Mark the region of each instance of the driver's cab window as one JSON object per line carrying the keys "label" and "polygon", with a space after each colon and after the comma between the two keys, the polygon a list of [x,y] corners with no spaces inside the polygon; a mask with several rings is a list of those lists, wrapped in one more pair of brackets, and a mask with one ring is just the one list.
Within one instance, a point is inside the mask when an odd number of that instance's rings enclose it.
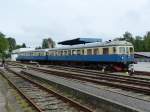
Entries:
{"label": "driver's cab window", "polygon": [[133,54],[134,52],[134,51],[133,47],[130,47],[130,54]]}

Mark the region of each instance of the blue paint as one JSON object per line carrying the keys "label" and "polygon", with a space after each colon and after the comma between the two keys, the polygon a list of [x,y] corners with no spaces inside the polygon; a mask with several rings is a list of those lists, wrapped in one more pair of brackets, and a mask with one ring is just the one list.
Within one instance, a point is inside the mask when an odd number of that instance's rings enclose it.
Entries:
{"label": "blue paint", "polygon": [[82,55],[66,56],[20,56],[16,59],[19,60],[23,60],[38,61],[36,60],[43,61],[71,61],[86,62],[119,62],[123,63],[132,62],[134,61],[134,57],[133,55],[127,56],[129,55],[121,55],[113,54],[111,55]]}
{"label": "blue paint", "polygon": [[20,56],[16,59],[19,61],[19,60],[32,61],[39,61],[37,60],[42,61],[46,61],[47,60],[47,56]]}
{"label": "blue paint", "polygon": [[48,60],[51,61],[53,60],[58,61],[74,61],[87,62],[85,61],[90,62],[122,62],[133,61],[134,59],[134,57],[133,56],[123,55],[78,55],[74,56],[48,56]]}

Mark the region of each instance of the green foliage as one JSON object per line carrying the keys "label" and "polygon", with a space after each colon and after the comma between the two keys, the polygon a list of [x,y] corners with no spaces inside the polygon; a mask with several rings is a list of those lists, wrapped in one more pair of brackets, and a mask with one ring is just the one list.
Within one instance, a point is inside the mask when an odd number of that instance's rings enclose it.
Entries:
{"label": "green foliage", "polygon": [[135,51],[138,52],[150,52],[150,32],[146,32],[148,33],[143,37],[139,36],[132,37],[134,36],[129,32],[125,32],[125,34],[123,34],[123,37],[116,38],[113,40],[125,40],[132,43],[134,46]]}
{"label": "green foliage", "polygon": [[26,44],[24,42],[22,45],[22,48],[26,48]]}
{"label": "green foliage", "polygon": [[54,48],[55,46],[55,42],[50,38],[46,39],[43,39],[42,46],[43,49],[48,48]]}
{"label": "green foliage", "polygon": [[0,32],[0,52],[2,57],[3,55],[6,51],[7,49],[8,51],[9,45],[9,44],[7,40],[8,39],[6,39],[4,34]]}
{"label": "green foliage", "polygon": [[8,37],[10,38],[7,38],[9,45],[9,50],[10,52],[16,48],[16,42],[14,38]]}
{"label": "green foliage", "polygon": [[48,43],[47,39],[43,39],[42,46],[43,50],[45,48],[48,48]]}
{"label": "green foliage", "polygon": [[146,51],[150,51],[150,32],[148,32],[144,37],[144,42],[145,48],[144,46],[145,50]]}
{"label": "green foliage", "polygon": [[16,45],[16,48],[14,49],[25,48],[26,48],[26,44],[24,43],[21,45]]}
{"label": "green foliage", "polygon": [[43,47],[39,46],[34,49],[43,49],[41,48]]}

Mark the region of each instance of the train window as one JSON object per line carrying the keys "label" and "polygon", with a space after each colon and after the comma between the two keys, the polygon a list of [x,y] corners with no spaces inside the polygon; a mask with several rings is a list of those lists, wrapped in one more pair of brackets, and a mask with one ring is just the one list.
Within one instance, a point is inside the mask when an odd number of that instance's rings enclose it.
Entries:
{"label": "train window", "polygon": [[55,51],[53,51],[53,56],[55,56]]}
{"label": "train window", "polygon": [[53,56],[53,51],[50,51],[48,52],[49,56]]}
{"label": "train window", "polygon": [[79,50],[77,50],[77,55],[81,55],[81,51]]}
{"label": "train window", "polygon": [[126,47],[126,53],[129,54],[130,50],[129,52],[129,47]]}
{"label": "train window", "polygon": [[57,56],[57,51],[52,51],[54,52],[54,56]]}
{"label": "train window", "polygon": [[33,52],[32,55],[35,56],[39,56],[39,52]]}
{"label": "train window", "polygon": [[43,56],[43,52],[40,52],[40,56]]}
{"label": "train window", "polygon": [[109,54],[109,48],[103,48],[103,54]]}
{"label": "train window", "polygon": [[61,51],[58,51],[58,56],[61,56]]}
{"label": "train window", "polygon": [[33,54],[33,52],[30,52],[29,55],[32,56]]}
{"label": "train window", "polygon": [[125,54],[125,47],[119,47],[119,53],[121,54]]}
{"label": "train window", "polygon": [[116,47],[113,47],[113,53],[116,54]]}
{"label": "train window", "polygon": [[77,55],[77,51],[76,50],[72,50],[72,55]]}
{"label": "train window", "polygon": [[93,52],[94,50],[93,54],[94,52],[94,55],[98,55],[99,53],[99,52],[98,48],[94,48]]}
{"label": "train window", "polygon": [[45,52],[43,52],[43,56],[45,56]]}
{"label": "train window", "polygon": [[62,53],[59,55],[63,56],[63,51],[59,51]]}
{"label": "train window", "polygon": [[130,54],[133,54],[134,50],[133,51],[133,47],[130,47]]}
{"label": "train window", "polygon": [[37,52],[36,56],[40,56],[40,52]]}
{"label": "train window", "polygon": [[36,56],[40,56],[40,52],[37,52]]}
{"label": "train window", "polygon": [[45,52],[45,56],[48,56],[48,52]]}
{"label": "train window", "polygon": [[71,55],[71,50],[68,50],[68,55]]}
{"label": "train window", "polygon": [[92,55],[92,49],[87,49],[87,55]]}
{"label": "train window", "polygon": [[56,56],[59,56],[59,51],[56,51]]}
{"label": "train window", "polygon": [[41,53],[39,51],[39,56],[41,56]]}
{"label": "train window", "polygon": [[64,55],[66,56],[67,55],[67,51],[64,51]]}
{"label": "train window", "polygon": [[46,56],[46,52],[44,52],[43,55]]}
{"label": "train window", "polygon": [[82,55],[84,55],[84,49],[82,49]]}
{"label": "train window", "polygon": [[47,54],[48,54],[49,57],[50,55],[50,51],[49,50]]}

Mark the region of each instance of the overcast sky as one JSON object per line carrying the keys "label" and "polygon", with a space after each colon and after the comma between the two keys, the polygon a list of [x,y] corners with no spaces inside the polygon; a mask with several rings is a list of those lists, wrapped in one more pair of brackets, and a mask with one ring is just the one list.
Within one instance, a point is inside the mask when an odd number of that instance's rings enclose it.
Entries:
{"label": "overcast sky", "polygon": [[8,36],[15,38],[18,44],[25,42],[29,46],[35,47],[41,44],[43,38],[52,37],[54,41],[58,42],[59,41],[80,37],[94,37],[94,36],[102,38],[104,40],[111,39],[115,37],[121,36],[125,31],[129,31],[135,35],[144,35],[148,31],[150,31],[150,0],[0,0],[0,31]]}

